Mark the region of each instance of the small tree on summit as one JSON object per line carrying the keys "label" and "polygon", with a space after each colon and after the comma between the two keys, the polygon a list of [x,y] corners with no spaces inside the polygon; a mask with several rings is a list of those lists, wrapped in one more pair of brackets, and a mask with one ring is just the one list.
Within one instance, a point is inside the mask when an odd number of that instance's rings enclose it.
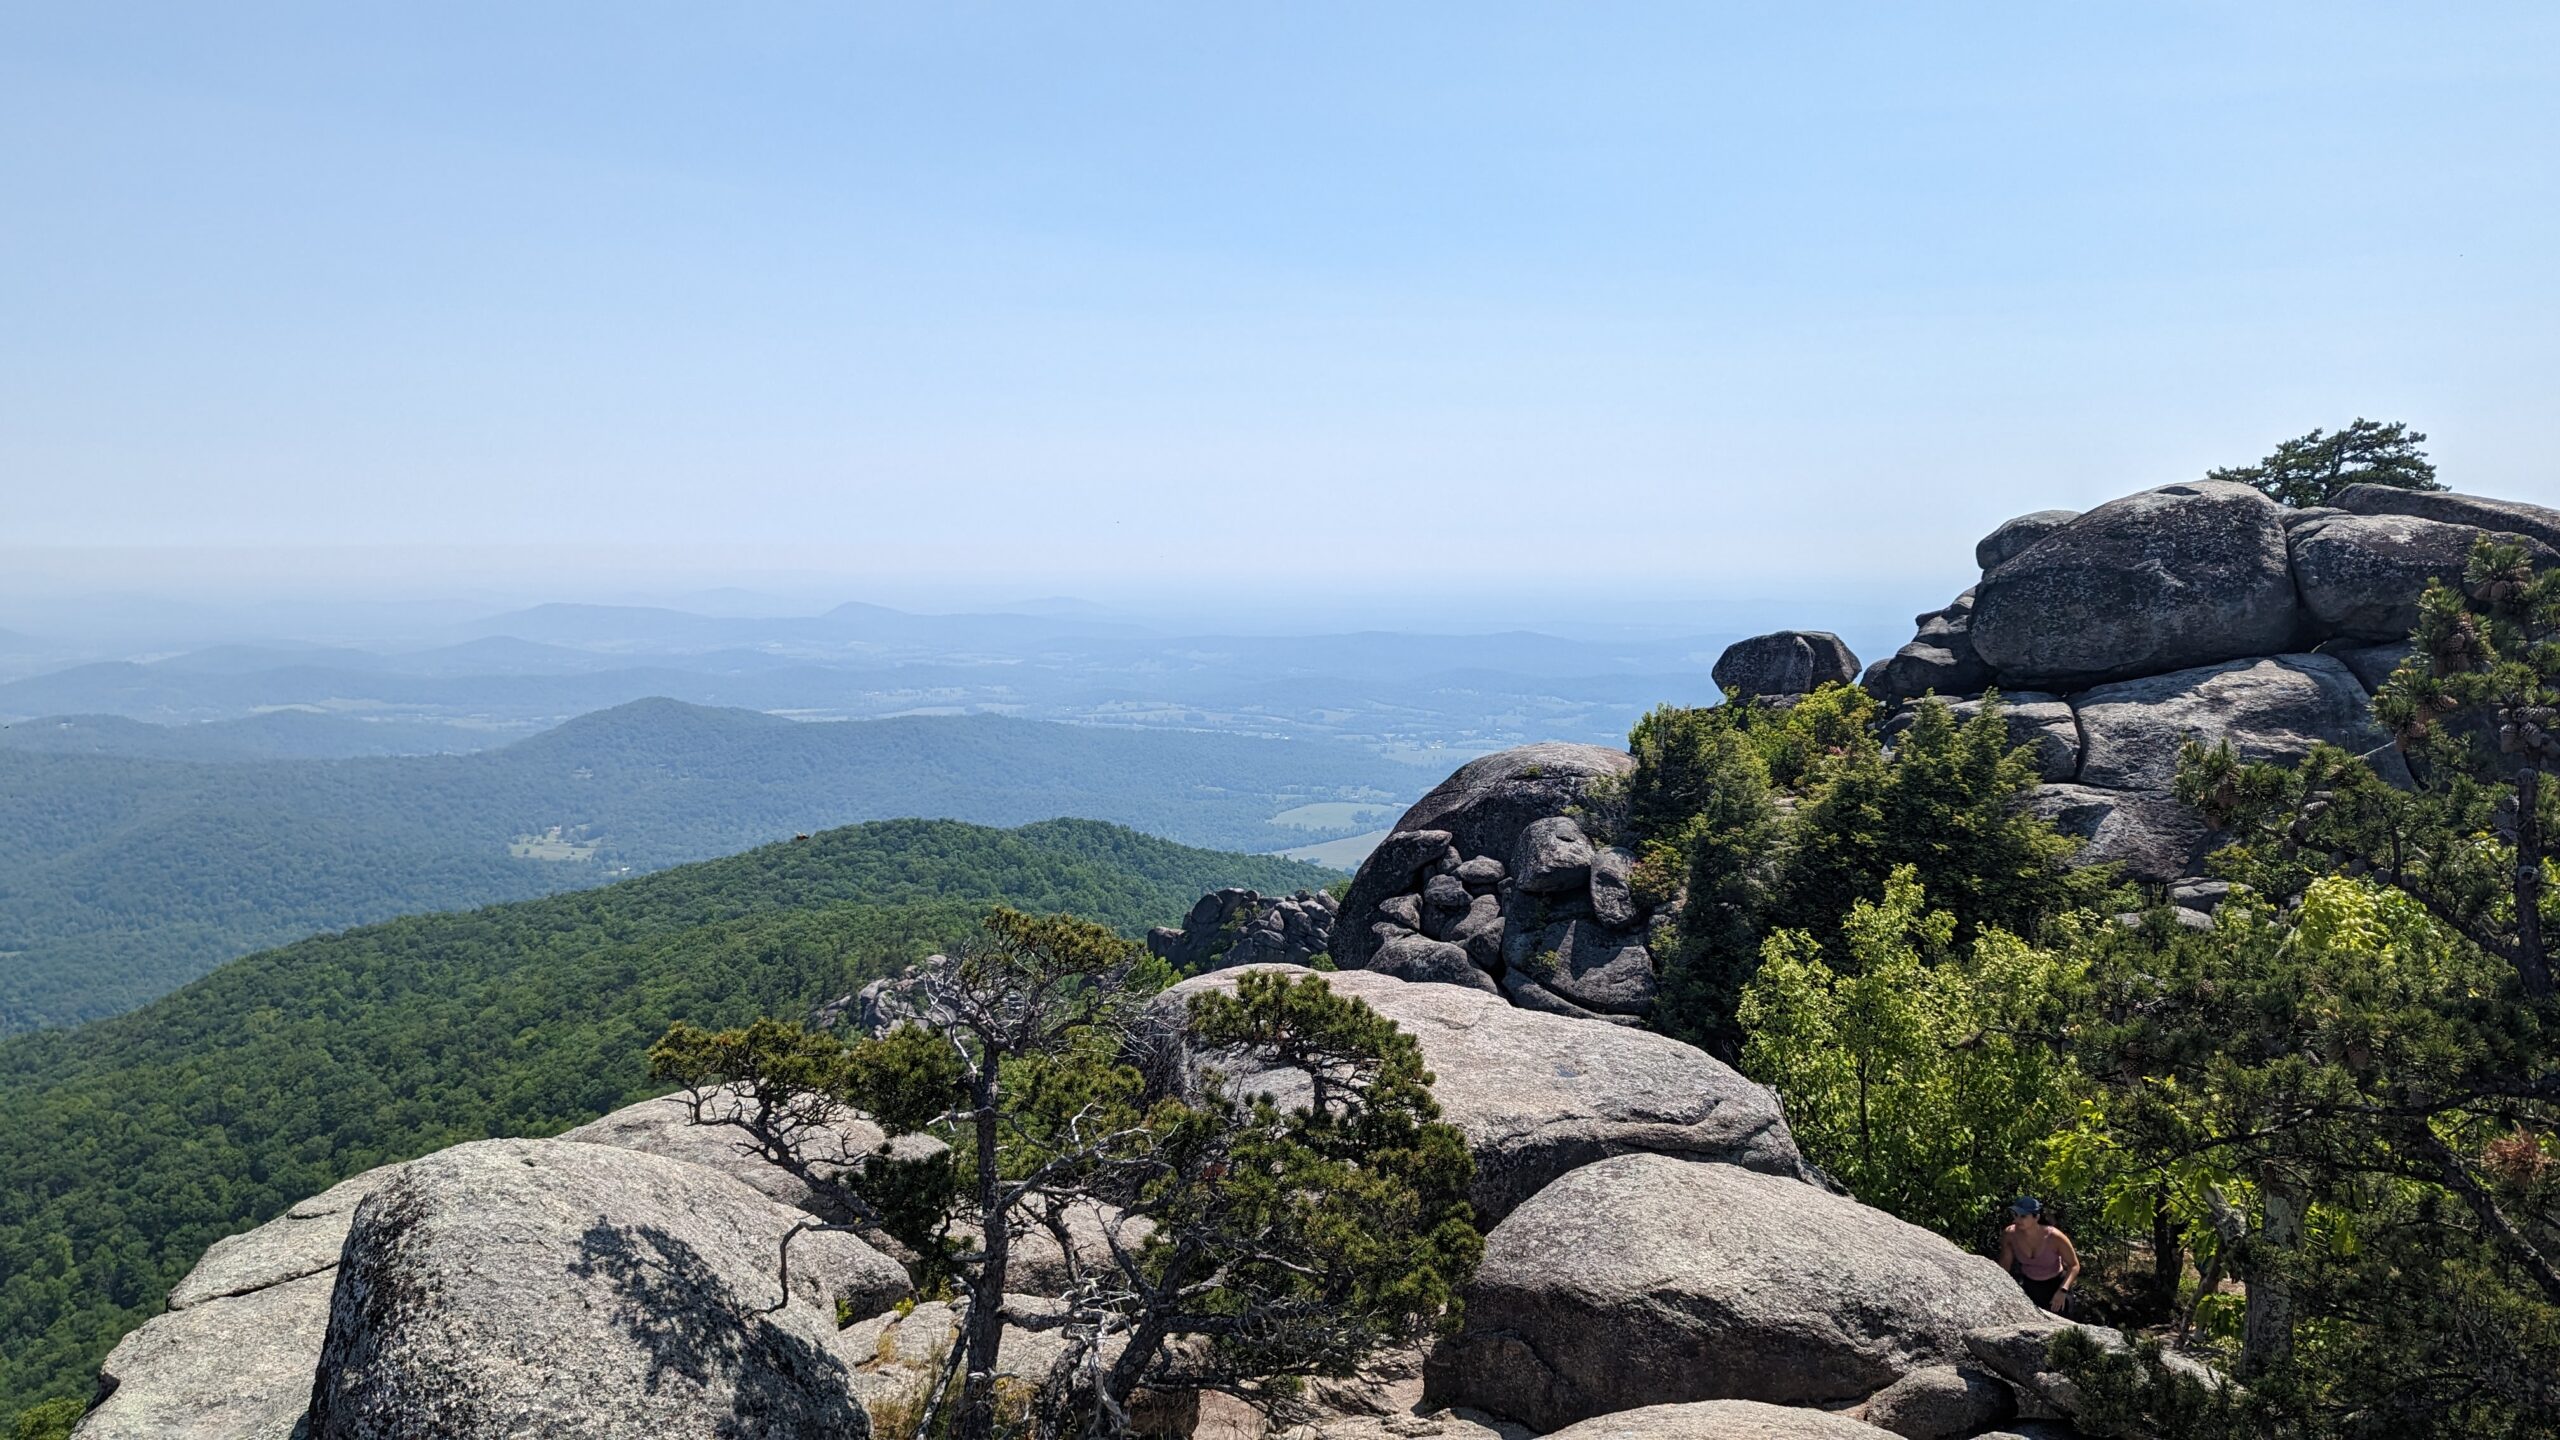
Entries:
{"label": "small tree on summit", "polygon": [[2280,444],[2277,450],[2252,466],[2211,469],[2206,479],[2250,484],[2280,503],[2300,509],[2328,504],[2349,484],[2377,484],[2423,492],[2445,489],[2435,478],[2435,469],[2418,446],[2428,438],[2399,422],[2373,422],[2360,417],[2334,434],[2318,429]]}
{"label": "small tree on summit", "polygon": [[[851,1040],[772,1020],[718,1034],[679,1024],[650,1052],[655,1074],[688,1086],[697,1122],[734,1126],[755,1152],[799,1177],[842,1223],[803,1225],[886,1237],[914,1255],[922,1289],[951,1288],[966,1302],[966,1321],[916,1430],[931,1440],[984,1440],[1016,1426],[999,1412],[998,1363],[1009,1330],[1060,1330],[1065,1343],[1022,1416],[1042,1439],[1121,1434],[1137,1391],[1204,1388],[1251,1396],[1285,1390],[1293,1377],[1347,1375],[1380,1346],[1417,1338],[1450,1319],[1483,1245],[1464,1197],[1474,1167],[1462,1135],[1439,1119],[1417,1042],[1356,999],[1333,995],[1321,977],[1242,976],[1234,993],[1196,996],[1187,1016],[1193,1042],[1262,1078],[1294,1071],[1312,1098],[1294,1108],[1211,1081],[1197,1098],[1151,1100],[1126,1054],[1144,1003],[1168,977],[1140,948],[1086,921],[995,911],[980,938],[922,972],[887,1034]],[[1056,1241],[1070,1276],[1053,1309],[1011,1314],[1014,1237],[1036,1229]],[[846,1155],[838,1122],[858,1110],[892,1135],[929,1133],[950,1148],[902,1161],[895,1146]],[[1105,1254],[1080,1253],[1064,1217],[1085,1206],[1104,1217]]]}

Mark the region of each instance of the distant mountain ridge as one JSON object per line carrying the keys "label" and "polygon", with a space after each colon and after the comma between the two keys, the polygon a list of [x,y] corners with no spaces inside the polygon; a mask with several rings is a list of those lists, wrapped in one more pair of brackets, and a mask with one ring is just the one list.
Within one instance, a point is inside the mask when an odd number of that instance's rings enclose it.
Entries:
{"label": "distant mountain ridge", "polygon": [[852,822],[912,815],[1010,826],[1064,815],[1100,819],[1231,850],[1278,851],[1335,833],[1270,823],[1273,815],[1308,801],[1408,799],[1415,771],[1347,747],[1208,734],[1146,732],[974,716],[816,724],[653,699],[605,710],[507,747],[473,754],[326,760],[187,760],[0,747],[0,1033],[109,1015],[155,996],[232,956],[315,932],[412,913],[531,898]]}

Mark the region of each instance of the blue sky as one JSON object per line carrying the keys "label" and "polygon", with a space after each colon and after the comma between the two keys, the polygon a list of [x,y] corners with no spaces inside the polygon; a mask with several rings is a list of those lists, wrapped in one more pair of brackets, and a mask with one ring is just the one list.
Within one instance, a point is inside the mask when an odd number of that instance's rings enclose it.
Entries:
{"label": "blue sky", "polygon": [[1845,572],[1927,607],[1963,580],[1972,539],[2008,513],[2094,501],[2257,455],[2288,434],[2364,414],[2418,423],[2453,485],[2560,503],[2551,445],[2560,362],[2560,6],[2518,5],[1080,5],[6,5],[0,23],[0,532],[24,573],[187,574],[189,561],[87,547],[173,547],[351,584],[546,573],[564,591],[624,578],[798,578],[891,600],[937,590],[1363,597],[1550,596],[1574,605],[1722,594],[1815,594]]}

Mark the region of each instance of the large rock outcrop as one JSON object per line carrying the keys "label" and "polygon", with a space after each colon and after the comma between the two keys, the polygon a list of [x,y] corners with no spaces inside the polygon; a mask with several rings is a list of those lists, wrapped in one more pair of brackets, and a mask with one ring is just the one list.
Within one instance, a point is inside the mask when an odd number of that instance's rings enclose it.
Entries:
{"label": "large rock outcrop", "polygon": [[2097,687],[2071,698],[2084,746],[2076,780],[2084,786],[2166,793],[2174,785],[2180,752],[2190,739],[2210,747],[2228,741],[2242,759],[2295,761],[2323,741],[2365,756],[2388,781],[2408,783],[2407,766],[2370,713],[2370,696],[2343,662],[2321,654],[2289,654],[2185,670]]}
{"label": "large rock outcrop", "polygon": [[1229,886],[1206,895],[1193,905],[1180,927],[1157,927],[1146,937],[1150,952],[1188,975],[1227,966],[1266,963],[1303,964],[1316,955],[1329,954],[1339,903],[1331,893],[1302,891],[1286,897],[1265,897],[1250,889]]}
{"label": "large rock outcrop", "polygon": [[1845,1197],[1733,1166],[1646,1155],[1624,1155],[1584,1166],[1542,1189],[1489,1232],[1483,1265],[1469,1294],[1464,1331],[1435,1352],[1430,1373],[1432,1398],[1490,1410],[1547,1430],[1617,1411],[1696,1400],[1750,1399],[1797,1406],[1859,1402],[1916,1370],[1963,1359],[1966,1332],[2004,1323],[2032,1323],[2039,1313],[1995,1263]]}
{"label": "large rock outcrop", "polygon": [[1977,543],[1974,554],[1977,568],[1985,572],[1995,569],[2078,518],[2081,512],[2065,509],[2047,509],[2016,517],[1997,527]]}
{"label": "large rock outcrop", "polygon": [[[747,1184],[778,1203],[816,1214],[824,1209],[820,1197],[802,1177],[760,1155],[743,1130],[726,1123],[693,1124],[691,1107],[682,1093],[641,1101],[560,1134],[562,1140],[608,1146],[703,1165]],[[888,1140],[884,1131],[867,1117],[847,1112],[835,1124],[814,1128],[806,1138],[806,1154],[828,1159],[830,1169],[854,1169]],[[753,1102],[737,1090],[723,1089],[706,1097],[705,1120],[715,1122]]]}
{"label": "large rock outcrop", "polygon": [[[1583,822],[1604,819],[1614,802],[1607,791],[1634,766],[1627,753],[1598,746],[1549,743],[1503,751],[1468,763],[1413,807],[1355,875],[1335,930],[1333,957],[1344,969],[1378,967],[1405,978],[1446,980],[1480,989],[1500,989],[1522,1005],[1555,1013],[1633,1023],[1650,1012],[1658,989],[1650,932],[1655,912],[1632,888],[1634,856],[1594,839]],[[1447,946],[1463,952],[1476,975],[1463,973]]]}
{"label": "large rock outcrop", "polygon": [[[1525,1011],[1494,996],[1456,986],[1411,983],[1370,972],[1344,972],[1324,977],[1340,993],[1361,999],[1415,1038],[1435,1078],[1434,1093],[1445,1119],[1466,1135],[1478,1169],[1470,1197],[1486,1221],[1500,1218],[1562,1175],[1609,1156],[1643,1153],[1723,1163],[1799,1185],[1814,1178],[1796,1148],[1774,1095],[1699,1050],[1664,1036]],[[1257,972],[1221,971],[1178,984],[1151,1003],[1146,1068],[1159,1091],[1196,1094],[1204,1069],[1218,1068],[1246,1093],[1269,1089],[1285,1100],[1304,1098],[1304,1082],[1241,1065],[1236,1057],[1201,1053],[1188,1043],[1184,1022],[1191,997],[1212,988],[1231,989],[1239,973],[1315,973],[1260,966]]]}
{"label": "large rock outcrop", "polygon": [[468,1143],[410,1163],[357,1207],[344,1250],[308,1419],[311,1440],[498,1440],[507,1437],[656,1440],[671,1433],[772,1437],[868,1433],[836,1346],[838,1305],[876,1314],[907,1287],[897,1265],[844,1233],[803,1233],[793,1245],[787,1287],[775,1268],[783,1237],[804,1217],[722,1173],[664,1157],[556,1140]]}
{"label": "large rock outcrop", "polygon": [[2205,481],[2157,488],[2099,506],[2040,539],[1986,574],[1977,592],[1969,633],[1974,649],[2006,686],[2053,691],[2285,650],[2303,622],[2290,571],[2282,508],[2245,484]]}

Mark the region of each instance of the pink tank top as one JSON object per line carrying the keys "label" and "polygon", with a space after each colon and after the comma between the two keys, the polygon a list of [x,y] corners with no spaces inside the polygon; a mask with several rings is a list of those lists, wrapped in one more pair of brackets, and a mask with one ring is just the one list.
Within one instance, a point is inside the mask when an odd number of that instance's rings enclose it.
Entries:
{"label": "pink tank top", "polygon": [[2017,1255],[2019,1272],[2028,1278],[2040,1281],[2058,1278],[2063,1273],[2064,1267],[2060,1243],[2048,1234],[2043,1252],[2029,1256],[2013,1238],[2013,1254]]}

